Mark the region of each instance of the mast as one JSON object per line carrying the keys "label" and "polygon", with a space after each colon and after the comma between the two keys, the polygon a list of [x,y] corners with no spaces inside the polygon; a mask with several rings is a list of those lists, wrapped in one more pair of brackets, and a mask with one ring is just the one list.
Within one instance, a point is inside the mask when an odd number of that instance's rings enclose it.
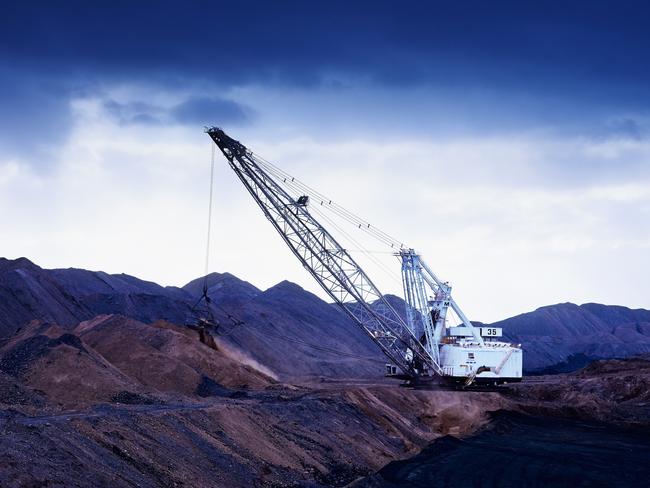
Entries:
{"label": "mast", "polygon": [[417,338],[412,331],[373,283],[369,277],[350,255],[308,210],[308,197],[302,196],[296,200],[284,190],[281,185],[257,163],[261,160],[239,142],[229,137],[219,127],[212,127],[205,130],[225,156],[233,170],[294,254],[324,290],[358,326],[362,328],[392,362],[409,378],[435,373],[442,374],[438,362]]}

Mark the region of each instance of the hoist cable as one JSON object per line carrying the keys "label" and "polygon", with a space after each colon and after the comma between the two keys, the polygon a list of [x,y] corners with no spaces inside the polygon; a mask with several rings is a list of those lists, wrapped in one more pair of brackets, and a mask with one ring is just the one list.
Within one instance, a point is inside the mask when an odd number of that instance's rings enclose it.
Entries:
{"label": "hoist cable", "polygon": [[364,249],[362,245],[324,213],[316,208],[312,208],[313,211],[319,215],[322,219],[326,221],[353,244],[359,247],[359,251],[370,261],[389,277],[391,280],[401,284],[401,281],[396,278],[395,272],[375,256],[365,249]]}
{"label": "hoist cable", "polygon": [[[312,209],[319,208],[329,211],[350,223],[357,229],[361,230],[393,249],[403,247],[403,244],[398,244],[385,236],[385,233],[378,233],[377,229],[373,227],[357,218],[352,220],[348,215],[338,208],[330,206],[331,200],[326,201],[321,200],[319,205],[315,204],[311,206]],[[298,181],[292,178],[286,177],[276,172],[271,168],[265,168],[272,175],[281,180],[276,183],[283,185],[287,188],[293,190],[298,195],[305,193],[309,194],[309,190],[302,187]],[[322,197],[316,196],[317,200]],[[315,195],[308,195],[313,197]]]}
{"label": "hoist cable", "polygon": [[[311,205],[309,211],[316,214],[325,221],[353,244],[358,247],[360,252],[391,279],[396,283],[401,284],[401,280],[397,279],[395,272],[375,256],[369,251],[349,233],[341,227],[324,212],[325,209],[330,210],[330,209],[320,205]],[[283,180],[281,185],[288,189],[296,192],[300,189],[294,180]]]}
{"label": "hoist cable", "polygon": [[343,218],[354,224],[360,229],[369,234],[393,248],[399,249],[405,247],[403,243],[399,241],[380,229],[374,226],[324,195],[263,158],[253,153],[255,162],[271,173],[280,178],[281,182],[291,182],[306,193],[320,201],[321,205],[325,206],[337,213]]}
{"label": "hoist cable", "polygon": [[[396,279],[392,270],[391,270],[375,256],[372,255],[369,251],[364,248],[362,244],[358,241],[344,229],[342,228],[323,211],[320,206],[316,205],[311,206],[310,211],[320,216],[325,221],[338,231],[341,235],[347,238],[350,242],[358,247],[360,252],[364,254],[367,258],[388,275],[392,279]],[[292,190],[296,190],[295,182],[287,181],[283,183],[285,187]]]}
{"label": "hoist cable", "polygon": [[212,219],[213,197],[214,176],[215,158],[216,145],[212,143],[210,176],[209,195],[208,215],[207,230],[207,238],[205,262],[203,292],[207,298],[209,263],[210,251],[211,231]]}
{"label": "hoist cable", "polygon": [[369,234],[393,248],[398,247],[403,247],[403,244],[391,237],[386,233],[375,227],[325,196],[313,189],[294,177],[267,162],[266,163],[260,162],[261,166],[270,173],[280,179],[279,183],[292,184],[298,190],[306,194],[319,201],[320,205],[337,214],[360,229]]}
{"label": "hoist cable", "polygon": [[[396,283],[401,284],[401,280],[397,279],[395,272],[375,256],[372,255],[370,251],[366,250],[363,245],[327,215],[325,214],[324,210],[331,210],[331,209],[318,205],[312,205],[309,210],[316,214],[325,221],[353,244],[358,247],[360,252],[391,279]],[[298,185],[295,180],[289,179],[282,179],[278,184],[298,194],[301,189]],[[275,174],[273,175],[277,177],[279,175]]]}

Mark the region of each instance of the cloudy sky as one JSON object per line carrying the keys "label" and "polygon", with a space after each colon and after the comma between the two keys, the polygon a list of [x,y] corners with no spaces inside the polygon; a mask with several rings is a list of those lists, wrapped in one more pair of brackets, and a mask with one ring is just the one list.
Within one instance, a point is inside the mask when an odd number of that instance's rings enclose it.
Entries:
{"label": "cloudy sky", "polygon": [[[452,282],[457,300],[472,319],[492,321],[556,302],[596,302],[650,308],[650,12],[643,2],[504,2],[400,2],[145,2],[7,2],[0,17],[0,256],[27,257],[44,267],[76,267],[130,274],[167,285],[180,285],[202,274],[211,144],[202,127],[216,124],[260,154],[419,251],[440,276]],[[264,289],[286,278],[316,292],[317,286],[287,250],[221,157],[216,164],[214,228],[210,270],[232,272]],[[377,281],[386,292],[399,292],[396,281],[377,274]]]}

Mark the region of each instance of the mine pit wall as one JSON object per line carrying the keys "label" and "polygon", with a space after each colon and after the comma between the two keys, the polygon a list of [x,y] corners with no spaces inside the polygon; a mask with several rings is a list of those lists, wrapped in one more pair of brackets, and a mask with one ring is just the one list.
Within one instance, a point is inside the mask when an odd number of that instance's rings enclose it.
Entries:
{"label": "mine pit wall", "polygon": [[[379,469],[390,461],[411,456],[439,436],[447,434],[462,435],[469,434],[484,424],[487,412],[507,407],[504,399],[496,393],[481,393],[414,391],[390,385],[293,392],[284,389],[268,397],[220,400],[202,408],[134,410],[124,407],[108,410],[100,416],[75,416],[72,422],[64,415],[28,427],[29,417],[6,418],[3,428],[11,442],[4,447],[4,458],[12,468],[0,475],[0,486],[17,486],[17,475],[23,485],[46,479],[64,486],[86,480],[117,487],[138,484],[142,486],[265,486],[311,480],[325,486],[342,486]],[[61,452],[55,461],[47,452]]]}

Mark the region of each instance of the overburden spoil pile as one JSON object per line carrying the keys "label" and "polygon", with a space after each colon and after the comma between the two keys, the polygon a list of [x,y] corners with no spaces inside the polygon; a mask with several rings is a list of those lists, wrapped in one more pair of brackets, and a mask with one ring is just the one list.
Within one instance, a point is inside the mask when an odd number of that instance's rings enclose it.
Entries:
{"label": "overburden spoil pile", "polygon": [[285,486],[308,481],[318,486],[340,486],[382,467],[386,462],[415,453],[437,436],[452,433],[459,435],[472,431],[486,420],[486,411],[503,408],[506,402],[496,394],[412,391],[389,384],[326,384],[322,388],[283,384],[220,350],[201,343],[195,331],[162,322],[147,325],[122,316],[102,316],[67,330],[35,320],[0,348],[0,363],[3,394],[0,398],[0,430],[2,434],[0,486],[36,485],[47,482],[52,486]]}

